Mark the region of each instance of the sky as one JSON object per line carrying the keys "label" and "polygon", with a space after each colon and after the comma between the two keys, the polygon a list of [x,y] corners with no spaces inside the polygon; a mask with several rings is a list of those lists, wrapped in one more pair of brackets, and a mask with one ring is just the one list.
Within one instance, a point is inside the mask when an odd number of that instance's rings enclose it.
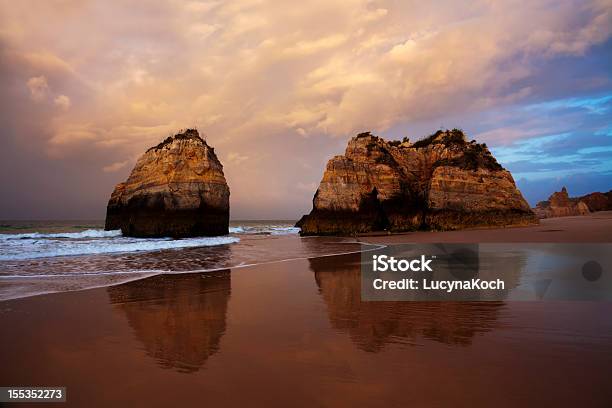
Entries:
{"label": "sky", "polygon": [[0,187],[0,219],[102,219],[113,186],[125,179],[141,153],[182,128],[197,127],[220,157],[231,192],[232,219],[296,219],[311,209],[312,199],[328,159],[343,152],[349,138],[364,130],[392,140],[405,136],[414,141],[441,128],[462,128],[470,138],[487,144],[502,165],[511,171],[522,193],[532,205],[566,185],[571,196],[612,189],[612,1],[447,1],[305,0],[298,2],[255,0],[200,1],[70,0],[0,0]]}

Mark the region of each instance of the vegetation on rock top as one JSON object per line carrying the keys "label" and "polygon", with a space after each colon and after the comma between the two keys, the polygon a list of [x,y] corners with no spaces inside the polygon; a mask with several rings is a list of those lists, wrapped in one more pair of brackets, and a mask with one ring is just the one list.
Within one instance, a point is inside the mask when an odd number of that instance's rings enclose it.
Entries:
{"label": "vegetation on rock top", "polygon": [[[462,155],[451,159],[438,160],[433,166],[450,166],[473,171],[480,169],[485,169],[493,171],[497,171],[504,170],[490,152],[485,143],[477,143],[475,140],[467,141],[466,135],[463,130],[455,128],[451,130],[439,130],[432,134],[411,144],[406,136],[403,140],[384,141],[382,148],[385,144],[394,147],[405,148],[413,148],[420,149],[439,144],[449,148],[455,148],[462,151]],[[383,140],[369,132],[365,132],[357,134],[356,139],[370,137],[377,139]],[[370,150],[378,144],[374,141],[367,146]]]}
{"label": "vegetation on rock top", "polygon": [[147,152],[151,150],[158,150],[162,148],[167,145],[171,144],[175,140],[187,140],[191,139],[193,140],[197,140],[205,144],[206,144],[205,140],[201,137],[196,129],[187,129],[181,132],[180,132],[175,135],[168,137],[157,145],[148,149]]}

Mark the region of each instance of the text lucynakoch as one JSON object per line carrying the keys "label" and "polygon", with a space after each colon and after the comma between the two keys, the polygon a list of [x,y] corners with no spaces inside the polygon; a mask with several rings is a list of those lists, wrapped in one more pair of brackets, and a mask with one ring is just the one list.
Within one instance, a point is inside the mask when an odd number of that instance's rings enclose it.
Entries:
{"label": "text lucynakoch", "polygon": [[416,279],[385,280],[380,278],[373,280],[372,284],[374,289],[379,290],[428,290],[443,291],[450,293],[459,290],[505,290],[505,283],[502,279],[490,280],[483,280],[475,278],[470,280],[459,280],[455,281],[443,280],[432,280],[424,279],[420,282]]}

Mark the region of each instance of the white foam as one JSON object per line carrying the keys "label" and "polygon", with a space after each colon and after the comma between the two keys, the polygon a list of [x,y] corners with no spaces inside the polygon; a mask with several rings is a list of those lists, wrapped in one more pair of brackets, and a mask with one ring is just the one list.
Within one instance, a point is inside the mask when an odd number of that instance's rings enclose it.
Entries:
{"label": "white foam", "polygon": [[0,260],[6,261],[13,260],[22,260],[52,257],[111,253],[147,251],[221,245],[238,242],[240,238],[227,236],[219,237],[203,237],[180,239],[160,238],[152,239],[115,236],[100,238],[90,238],[66,239],[65,234],[61,237],[49,237],[57,234],[41,234],[45,238],[35,238],[37,234],[28,234],[32,237],[6,240],[0,243]]}
{"label": "white foam", "polygon": [[272,230],[271,234],[274,235],[282,235],[297,234],[300,232],[300,228],[294,227],[273,227]]}
{"label": "white foam", "polygon": [[185,239],[175,240],[168,238],[150,239],[123,237],[120,230],[107,231],[100,229],[90,229],[78,232],[44,233],[37,232],[12,234],[0,234],[0,261],[24,260],[51,257],[85,255],[126,252],[149,251],[229,244],[240,241],[236,235],[247,234],[290,235],[297,235],[301,229],[281,223],[276,224],[260,224],[231,226],[228,231],[235,236],[189,238]]}
{"label": "white foam", "polygon": [[300,230],[299,228],[289,226],[273,225],[252,225],[250,226],[244,225],[239,226],[229,227],[229,232],[233,234],[259,234],[282,235],[289,235],[298,234]]}
{"label": "white foam", "polygon": [[36,232],[32,233],[10,234],[0,234],[0,240],[30,239],[45,239],[62,238],[73,239],[96,238],[103,238],[118,237],[122,236],[121,230],[113,230],[109,231],[97,229],[90,229],[79,232],[47,233],[40,233]]}

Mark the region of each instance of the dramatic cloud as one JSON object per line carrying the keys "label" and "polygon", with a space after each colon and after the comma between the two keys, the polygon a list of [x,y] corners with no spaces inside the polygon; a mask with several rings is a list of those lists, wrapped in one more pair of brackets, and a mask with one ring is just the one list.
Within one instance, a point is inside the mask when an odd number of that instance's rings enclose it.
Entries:
{"label": "dramatic cloud", "polygon": [[[79,166],[96,188],[91,199],[100,203],[87,214],[102,214],[106,197],[144,149],[179,129],[194,126],[204,133],[222,158],[232,191],[232,217],[295,217],[308,209],[314,191],[307,191],[320,179],[326,159],[341,152],[348,136],[367,129],[389,136],[409,134],[412,139],[441,126],[460,127],[502,149],[499,154],[525,177],[562,170],[551,164],[538,168],[518,162],[534,160],[521,149],[522,140],[569,132],[569,139],[586,138],[596,130],[580,121],[587,115],[596,115],[570,105],[571,118],[565,118],[562,110],[544,104],[612,94],[609,38],[612,33],[612,4],[609,0],[577,1],[492,2],[487,0],[467,2],[446,1],[425,3],[366,0],[314,0],[295,3],[259,0],[214,1],[169,1],[145,5],[125,0],[83,2],[66,0],[36,1],[0,2],[0,69],[3,101],[10,101],[1,117],[7,124],[3,138],[11,138],[14,151],[22,155],[36,155],[42,166]],[[565,144],[574,164],[585,171],[605,171],[609,158],[605,152],[584,150],[609,140],[599,138],[589,145]],[[25,201],[27,184],[13,189]],[[553,157],[555,146],[543,144],[541,149]],[[488,125],[482,121],[495,119],[499,123]],[[610,111],[601,114],[610,121]]]}

